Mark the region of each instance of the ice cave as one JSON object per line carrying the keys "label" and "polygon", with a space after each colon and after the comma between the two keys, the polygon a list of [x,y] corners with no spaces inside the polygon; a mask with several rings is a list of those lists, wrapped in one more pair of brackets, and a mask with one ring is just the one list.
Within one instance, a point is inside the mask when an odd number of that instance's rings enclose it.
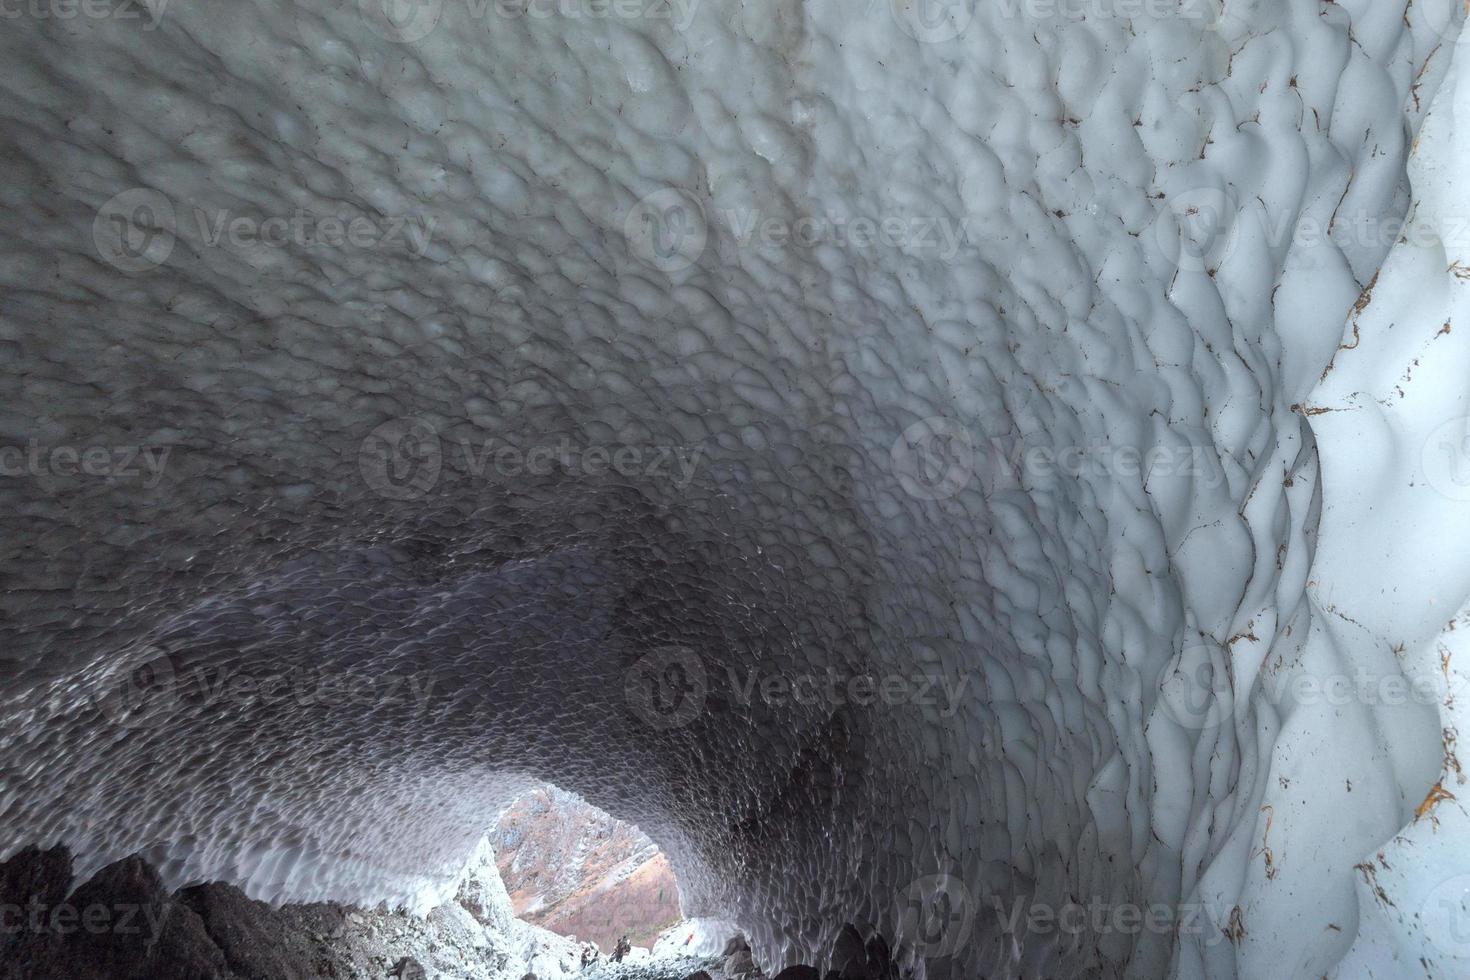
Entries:
{"label": "ice cave", "polygon": [[[367,976],[590,978],[584,966],[522,955],[486,834],[514,798],[545,780],[647,833],[677,871],[686,945],[713,957],[703,979],[1384,978],[1470,976],[1470,791],[1456,751],[1470,656],[1470,185],[1470,58],[1459,50],[1463,0],[0,0],[0,376],[0,978],[303,978],[289,951],[360,926],[383,944]],[[462,938],[453,967],[386,955],[434,923]],[[147,897],[143,942],[119,934],[117,890]],[[657,948],[637,976],[685,977]]]}

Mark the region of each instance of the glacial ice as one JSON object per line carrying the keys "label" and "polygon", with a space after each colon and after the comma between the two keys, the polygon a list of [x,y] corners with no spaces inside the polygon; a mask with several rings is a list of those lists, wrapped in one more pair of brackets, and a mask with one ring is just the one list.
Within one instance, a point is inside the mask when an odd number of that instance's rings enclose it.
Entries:
{"label": "glacial ice", "polygon": [[[815,960],[847,921],[872,923],[931,975],[1454,976],[1470,964],[1470,856],[1457,744],[1470,612],[1467,252],[1463,117],[1470,107],[1456,0],[969,1],[838,0],[525,5],[429,0],[390,18],[377,0],[154,0],[93,17],[33,3],[0,31],[7,180],[0,182],[0,327],[8,395],[1,404],[0,856],[34,843],[72,847],[80,875],[139,850],[174,884],[222,878],[267,901],[332,899],[431,908],[452,888],[498,810],[532,780],[551,780],[650,833],[677,866],[686,914],[739,921],[767,964]],[[961,696],[895,703],[742,696],[741,680],[938,677]],[[1015,929],[1002,914],[1023,906],[1165,907],[1173,929]],[[659,724],[628,691],[650,664],[698,669],[697,708]],[[911,903],[942,892],[966,914],[963,941],[916,934]],[[81,468],[92,446],[126,469]]]}

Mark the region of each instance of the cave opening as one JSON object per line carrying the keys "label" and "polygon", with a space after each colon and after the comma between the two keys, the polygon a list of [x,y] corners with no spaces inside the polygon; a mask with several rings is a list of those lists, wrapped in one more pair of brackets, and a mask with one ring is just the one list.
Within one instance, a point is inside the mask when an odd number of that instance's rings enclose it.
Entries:
{"label": "cave opening", "polygon": [[[666,855],[635,826],[615,818],[552,784],[544,783],[522,792],[502,812],[489,835],[499,870],[517,917],[559,934],[596,944],[602,956],[612,956],[622,938],[641,951],[652,951],[659,937],[682,921],[677,880]],[[688,926],[676,942],[682,948],[693,930]]]}

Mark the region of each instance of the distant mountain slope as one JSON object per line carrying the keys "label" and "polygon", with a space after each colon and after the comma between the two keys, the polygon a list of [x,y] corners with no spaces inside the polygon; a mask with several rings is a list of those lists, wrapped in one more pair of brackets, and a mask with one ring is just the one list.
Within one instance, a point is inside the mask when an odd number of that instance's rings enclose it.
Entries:
{"label": "distant mountain slope", "polygon": [[648,838],[631,825],[615,820],[572,795],[546,785],[526,793],[505,812],[491,836],[498,866],[517,916],[554,932],[597,943],[604,953],[610,953],[619,937],[626,934],[635,946],[651,947],[657,935],[680,919],[676,882],[667,860]]}

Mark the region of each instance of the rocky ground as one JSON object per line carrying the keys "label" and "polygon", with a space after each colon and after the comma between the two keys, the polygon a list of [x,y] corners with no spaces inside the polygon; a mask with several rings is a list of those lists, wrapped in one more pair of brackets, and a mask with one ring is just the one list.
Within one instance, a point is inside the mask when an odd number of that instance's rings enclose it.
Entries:
{"label": "rocky ground", "polygon": [[22,852],[0,866],[0,980],[292,980],[382,978],[406,956],[421,965],[428,977],[458,980],[518,980],[532,972],[541,980],[560,980],[580,971],[581,945],[515,919],[488,849],[470,869],[455,898],[422,917],[385,909],[357,909],[331,902],[273,907],[249,899],[235,887],[214,882],[168,893],[154,868],[135,856],[109,866],[71,893],[71,857],[64,849]]}
{"label": "rocky ground", "polygon": [[720,971],[721,960],[716,958],[674,957],[665,959],[655,959],[651,958],[615,964],[604,960],[581,975],[584,980],[683,980],[703,972],[708,976]]}
{"label": "rocky ground", "polygon": [[[580,961],[586,946],[515,918],[487,840],[471,864],[454,898],[421,918],[398,910],[349,908],[332,902],[273,907],[250,899],[234,886],[211,883],[168,892],[155,869],[137,856],[115,862],[73,890],[72,858],[64,848],[23,851],[0,865],[0,980],[365,980],[396,975],[402,980],[739,980],[764,980],[743,938],[733,937],[716,956],[653,954],[642,948],[620,964],[604,958],[584,969]],[[900,980],[880,938],[866,941],[848,926],[833,951],[826,980]],[[823,980],[814,967],[789,967],[774,980]]]}

